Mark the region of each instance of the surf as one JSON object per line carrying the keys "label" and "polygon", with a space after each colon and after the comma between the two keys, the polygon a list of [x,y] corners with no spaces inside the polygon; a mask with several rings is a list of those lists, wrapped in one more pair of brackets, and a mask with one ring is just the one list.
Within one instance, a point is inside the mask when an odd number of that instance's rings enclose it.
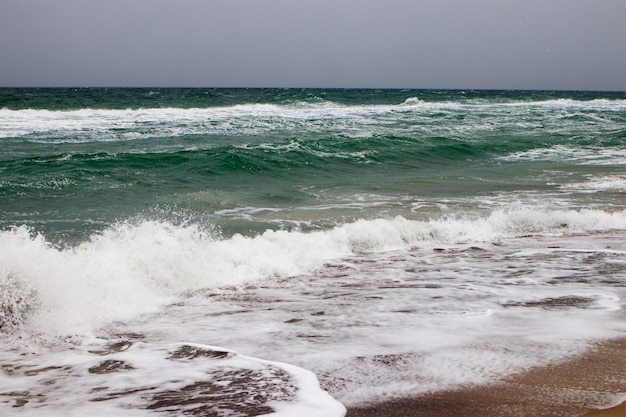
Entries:
{"label": "surf", "polygon": [[423,221],[398,217],[391,219],[362,220],[321,231],[269,230],[253,236],[234,235],[227,238],[216,237],[197,225],[180,225],[159,221],[140,221],[118,223],[72,247],[60,248],[49,243],[43,235],[34,233],[23,225],[0,233],[0,283],[3,289],[2,308],[2,328],[6,331],[19,325],[27,325],[38,331],[51,334],[79,334],[91,331],[116,320],[129,320],[140,315],[157,311],[187,292],[201,289],[239,286],[275,277],[291,277],[313,273],[325,264],[360,254],[407,250],[413,247],[492,242],[532,235],[541,236],[565,235],[626,229],[626,211],[606,212],[598,210],[552,211],[523,208],[509,211],[497,210],[485,218],[467,218],[451,216]]}

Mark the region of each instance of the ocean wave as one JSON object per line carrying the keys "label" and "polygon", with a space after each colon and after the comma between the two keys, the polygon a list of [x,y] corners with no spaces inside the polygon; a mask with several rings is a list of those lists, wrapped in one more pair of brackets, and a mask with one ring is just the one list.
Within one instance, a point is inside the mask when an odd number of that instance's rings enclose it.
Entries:
{"label": "ocean wave", "polygon": [[83,333],[115,320],[125,320],[141,314],[156,311],[185,292],[199,289],[241,285],[273,277],[289,277],[313,272],[327,262],[358,254],[408,249],[414,246],[493,241],[532,235],[561,235],[626,229],[626,210],[610,213],[597,210],[565,211],[550,211],[525,208],[511,211],[495,211],[489,217],[471,219],[450,217],[425,221],[411,220],[401,217],[393,219],[363,220],[326,230],[305,233],[297,231],[270,230],[253,237],[238,235],[219,240],[195,225],[179,226],[164,222],[148,221],[117,224],[74,247],[62,249],[53,246],[40,234],[34,235],[24,226],[0,232],[0,254],[3,322],[17,325],[27,317],[30,326],[44,333],[63,334]]}
{"label": "ocean wave", "polygon": [[506,161],[550,161],[574,163],[584,165],[622,165],[626,157],[626,148],[619,146],[600,146],[596,145],[580,146],[571,146],[559,144],[550,147],[542,148],[538,148],[522,151],[499,157],[499,159]]}
{"label": "ocean wave", "polygon": [[586,181],[567,183],[561,185],[560,188],[566,190],[571,190],[591,192],[616,191],[621,192],[626,192],[626,175],[611,175],[609,176],[603,176],[594,178],[590,178]]}
{"label": "ocean wave", "polygon": [[412,106],[421,105],[425,104],[425,102],[417,97],[411,97],[409,98],[408,98],[400,105],[405,106]]}
{"label": "ocean wave", "polygon": [[369,130],[379,134],[391,125],[397,130],[403,123],[415,124],[410,117],[418,117],[420,124],[430,121],[436,125],[443,116],[452,120],[461,117],[464,125],[471,124],[478,128],[491,118],[498,118],[499,124],[513,117],[510,113],[514,108],[514,119],[537,123],[537,119],[552,125],[548,117],[564,117],[583,113],[584,117],[594,118],[594,112],[603,112],[593,120],[598,123],[613,123],[613,117],[623,122],[621,115],[626,106],[626,100],[597,99],[588,101],[569,99],[557,99],[541,101],[427,101],[418,97],[408,97],[403,101],[393,104],[344,104],[327,100],[310,102],[298,101],[287,104],[265,103],[241,103],[228,106],[183,108],[173,107],[149,108],[107,109],[87,108],[68,110],[28,109],[14,110],[5,108],[0,110],[0,138],[25,137],[33,141],[56,142],[75,142],[129,140],[147,137],[173,137],[198,134],[234,134],[251,135],[285,129],[320,129],[341,130],[343,134],[360,136]]}
{"label": "ocean wave", "polygon": [[9,332],[23,324],[29,313],[36,306],[36,295],[31,287],[27,284],[15,278],[14,274],[4,271],[0,271],[0,332]]}

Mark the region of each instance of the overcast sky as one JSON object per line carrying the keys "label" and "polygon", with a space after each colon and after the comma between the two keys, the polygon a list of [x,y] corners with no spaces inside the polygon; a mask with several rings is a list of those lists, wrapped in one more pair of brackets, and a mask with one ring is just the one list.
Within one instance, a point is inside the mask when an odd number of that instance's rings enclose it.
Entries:
{"label": "overcast sky", "polygon": [[0,86],[145,86],[445,88],[626,90],[626,0],[0,0]]}

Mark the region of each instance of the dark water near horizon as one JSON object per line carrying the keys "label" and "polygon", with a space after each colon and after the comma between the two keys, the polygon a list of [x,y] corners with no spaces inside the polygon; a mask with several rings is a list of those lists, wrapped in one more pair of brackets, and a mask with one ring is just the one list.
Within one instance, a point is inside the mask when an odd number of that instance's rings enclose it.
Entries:
{"label": "dark water near horizon", "polygon": [[[576,354],[596,340],[624,335],[624,290],[626,279],[626,171],[626,93],[592,92],[291,89],[0,89],[0,330],[7,355],[0,365],[0,408],[3,415],[82,415],[87,412],[140,416],[158,412],[227,415],[220,407],[239,415],[342,415],[342,406],[493,381],[507,374]],[[203,399],[192,403],[171,400],[181,392]],[[256,402],[244,400],[251,389],[265,392]],[[235,379],[241,386],[225,394],[217,391]]]}

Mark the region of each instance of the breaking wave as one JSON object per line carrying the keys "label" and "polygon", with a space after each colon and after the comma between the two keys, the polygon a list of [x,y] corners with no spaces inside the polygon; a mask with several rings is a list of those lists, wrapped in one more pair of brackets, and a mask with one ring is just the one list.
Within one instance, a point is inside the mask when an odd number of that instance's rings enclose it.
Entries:
{"label": "breaking wave", "polygon": [[606,212],[597,210],[569,211],[547,211],[528,208],[511,211],[496,211],[486,218],[469,219],[450,217],[425,221],[411,220],[401,217],[391,219],[363,220],[322,231],[309,232],[272,230],[250,237],[235,235],[226,239],[218,239],[194,225],[178,226],[166,222],[148,221],[133,223],[119,223],[71,248],[57,248],[39,234],[34,234],[24,226],[0,232],[0,328],[6,331],[25,324],[34,331],[50,334],[72,334],[88,332],[114,320],[127,320],[141,314],[156,311],[186,292],[198,289],[242,285],[273,277],[285,278],[314,272],[328,262],[357,254],[375,253],[421,246],[475,242],[490,242],[531,235],[562,235],[626,229],[626,211]]}

